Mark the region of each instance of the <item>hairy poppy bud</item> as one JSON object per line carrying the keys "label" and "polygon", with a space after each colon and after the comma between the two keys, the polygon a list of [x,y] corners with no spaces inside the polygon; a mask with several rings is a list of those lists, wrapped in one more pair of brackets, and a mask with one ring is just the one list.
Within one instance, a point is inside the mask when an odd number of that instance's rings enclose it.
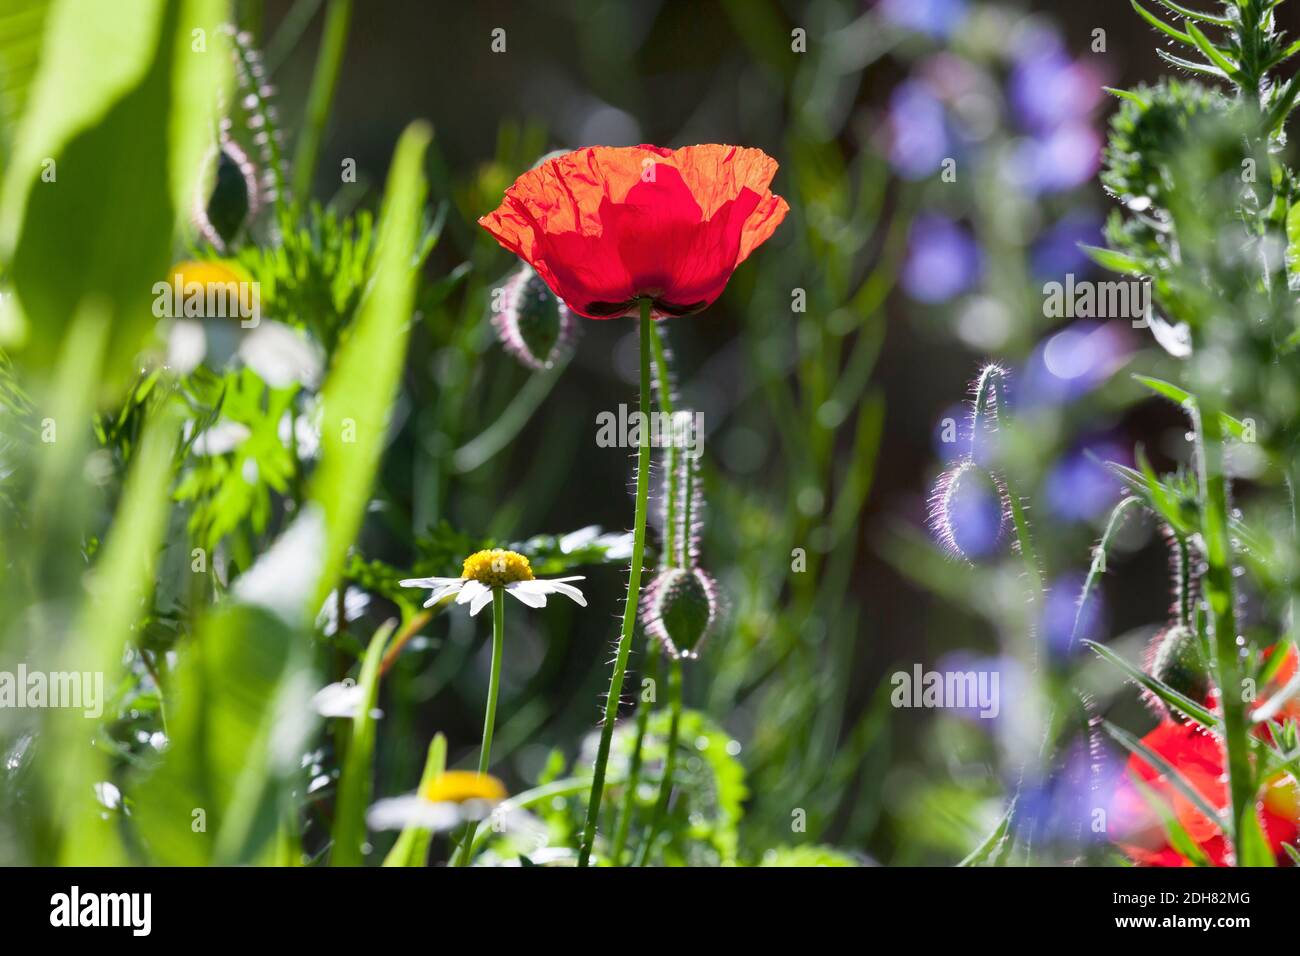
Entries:
{"label": "hairy poppy bud", "polygon": [[953,554],[972,560],[989,555],[1000,544],[1007,521],[1004,492],[994,477],[969,459],[965,459],[940,477],[931,496],[930,519],[932,530],[943,546]]}
{"label": "hairy poppy bud", "polygon": [[669,568],[660,572],[645,592],[641,610],[642,624],[648,634],[660,643],[666,653],[674,659],[693,659],[698,657],[698,649],[708,636],[718,616],[719,604],[716,584],[710,576],[699,568]]}
{"label": "hairy poppy bud", "polygon": [[[1205,703],[1211,688],[1209,669],[1198,635],[1190,629],[1181,625],[1171,625],[1155,635],[1148,646],[1147,657],[1147,670],[1151,676],[1198,703]],[[1173,716],[1164,701],[1149,691],[1145,691],[1143,697],[1158,717]]]}
{"label": "hairy poppy bud", "polygon": [[552,367],[565,353],[571,344],[575,329],[574,317],[568,307],[553,294],[544,281],[532,268],[524,264],[507,282],[500,294],[500,308],[492,314],[492,323],[505,349],[527,367],[538,370]]}
{"label": "hairy poppy bud", "polygon": [[261,203],[257,172],[245,153],[237,144],[224,136],[211,162],[215,164],[211,191],[206,200],[197,202],[194,213],[195,224],[204,238],[218,250],[224,252],[234,241],[242,229],[256,213]]}

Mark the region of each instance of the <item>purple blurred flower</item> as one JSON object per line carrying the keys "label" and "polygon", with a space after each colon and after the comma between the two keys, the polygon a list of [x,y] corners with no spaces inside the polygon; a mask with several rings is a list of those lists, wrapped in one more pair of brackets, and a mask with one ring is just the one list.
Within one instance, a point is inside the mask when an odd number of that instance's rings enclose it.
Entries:
{"label": "purple blurred flower", "polygon": [[880,0],[877,9],[885,19],[897,26],[916,31],[938,39],[950,36],[965,16],[967,5],[966,0]]}
{"label": "purple blurred flower", "polygon": [[1038,346],[1022,371],[1018,395],[1022,406],[1029,407],[1068,402],[1092,390],[1107,380],[1126,360],[1132,349],[1131,334],[1125,325],[1117,321],[1079,321],[1055,333]]}
{"label": "purple blurred flower", "polygon": [[965,227],[941,215],[924,214],[917,217],[911,228],[907,256],[901,271],[901,283],[912,299],[931,304],[943,303],[967,291],[977,283],[982,271],[982,254],[978,245]]}
{"label": "purple blurred flower", "polygon": [[[1042,638],[1049,653],[1058,658],[1064,658],[1078,652],[1083,639],[1097,639],[1105,634],[1106,618],[1105,606],[1100,591],[1094,590],[1080,611],[1078,600],[1085,579],[1082,574],[1070,574],[1057,579],[1046,593],[1042,606],[1040,623]],[[1076,618],[1078,630],[1075,634]]]}
{"label": "purple blurred flower", "polygon": [[1117,762],[1101,744],[1094,729],[1087,738],[1076,738],[1067,748],[1060,763],[1047,778],[1026,782],[1016,829],[1036,844],[1062,844],[1077,847],[1104,842],[1107,838],[1104,830],[1096,828],[1097,811],[1106,807],[1115,784],[1125,771],[1123,761]]}
{"label": "purple blurred flower", "polygon": [[1012,109],[1022,128],[1039,133],[1053,130],[1063,125],[1087,120],[1103,96],[1103,77],[1096,69],[1082,61],[1071,59],[1059,34],[1048,27],[1027,30],[1019,39],[1015,59],[1008,81],[1008,96]]}
{"label": "purple blurred flower", "polygon": [[942,474],[936,483],[930,499],[930,526],[939,542],[950,554],[977,561],[991,554],[1000,544],[1007,521],[1003,490],[994,477],[967,458]]}
{"label": "purple blurred flower", "polygon": [[1063,281],[1067,273],[1084,274],[1092,269],[1092,261],[1081,248],[1079,244],[1100,245],[1102,240],[1102,220],[1094,214],[1072,211],[1042,232],[1032,245],[1031,256],[1033,272],[1037,278]]}
{"label": "purple blurred flower", "polygon": [[952,154],[945,106],[931,88],[920,80],[908,79],[899,84],[891,94],[888,111],[889,146],[888,150],[890,161],[898,173],[905,178],[914,180],[937,174],[943,160]]}
{"label": "purple blurred flower", "polygon": [[942,655],[935,664],[934,670],[944,675],[959,673],[987,674],[985,685],[989,690],[993,689],[993,674],[997,681],[997,716],[981,716],[981,708],[976,701],[965,707],[951,707],[948,711],[992,730],[1003,720],[1016,721],[1016,706],[1026,699],[1026,683],[1030,678],[1017,660],[1009,656],[992,656],[979,654],[961,648]]}
{"label": "purple blurred flower", "polygon": [[1100,168],[1102,145],[1101,135],[1085,121],[1067,123],[1049,131],[1020,139],[1014,148],[1007,174],[1010,183],[1031,195],[1050,194],[1068,190],[1091,180]]}
{"label": "purple blurred flower", "polygon": [[1125,461],[1128,457],[1126,450],[1118,444],[1104,443],[1079,447],[1065,454],[1051,469],[1046,479],[1046,499],[1051,510],[1060,518],[1072,521],[1086,521],[1096,517],[1115,502],[1121,489],[1118,482],[1101,463],[1107,461]]}
{"label": "purple blurred flower", "polygon": [[952,463],[968,454],[970,450],[969,425],[970,410],[967,404],[955,404],[948,407],[940,416],[936,423],[933,435],[934,449],[939,459],[945,464]]}

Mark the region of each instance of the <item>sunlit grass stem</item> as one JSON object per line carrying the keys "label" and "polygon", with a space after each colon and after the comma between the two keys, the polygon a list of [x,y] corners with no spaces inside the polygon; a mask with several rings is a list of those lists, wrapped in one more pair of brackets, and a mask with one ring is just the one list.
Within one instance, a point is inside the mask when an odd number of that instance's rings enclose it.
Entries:
{"label": "sunlit grass stem", "polygon": [[[604,715],[578,863],[580,867],[588,867],[595,838],[611,742],[634,632],[639,599],[643,564],[650,461],[649,428],[643,427],[640,431],[638,455],[633,543],[627,595],[620,638],[606,702]],[[643,298],[640,303],[639,341],[640,383],[639,407],[644,417],[649,412],[650,400],[651,317],[649,300]]]}
{"label": "sunlit grass stem", "polygon": [[326,14],[320,51],[311,84],[304,123],[296,144],[293,174],[293,199],[304,206],[310,191],[325,124],[328,119],[337,86],[347,39],[351,14],[352,0],[330,0]]}

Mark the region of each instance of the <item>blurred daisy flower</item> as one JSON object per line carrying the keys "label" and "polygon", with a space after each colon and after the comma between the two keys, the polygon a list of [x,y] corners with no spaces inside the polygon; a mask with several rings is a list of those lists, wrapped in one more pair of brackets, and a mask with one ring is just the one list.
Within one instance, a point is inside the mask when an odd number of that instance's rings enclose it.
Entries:
{"label": "blurred daisy flower", "polygon": [[154,312],[159,318],[172,320],[166,332],[166,364],[180,375],[188,374],[202,363],[215,370],[237,362],[249,367],[274,389],[298,384],[311,388],[318,386],[325,364],[321,349],[299,329],[262,317],[257,284],[240,266],[230,261],[183,261],[172,268],[166,280],[154,284]]}
{"label": "blurred daisy flower", "polygon": [[454,770],[444,772],[416,793],[377,801],[367,811],[367,825],[372,830],[401,830],[409,827],[437,831],[452,829],[465,822],[476,822],[485,818],[507,795],[504,784],[489,774]]}
{"label": "blurred daisy flower", "polygon": [[495,590],[502,589],[527,606],[535,608],[545,607],[550,594],[563,594],[585,608],[587,602],[579,589],[568,582],[584,580],[582,576],[547,579],[536,579],[527,558],[516,552],[498,548],[476,552],[465,559],[461,577],[435,577],[403,579],[398,583],[404,587],[428,588],[433,591],[423,606],[430,607],[455,594],[457,604],[468,604],[472,617],[491,602]]}

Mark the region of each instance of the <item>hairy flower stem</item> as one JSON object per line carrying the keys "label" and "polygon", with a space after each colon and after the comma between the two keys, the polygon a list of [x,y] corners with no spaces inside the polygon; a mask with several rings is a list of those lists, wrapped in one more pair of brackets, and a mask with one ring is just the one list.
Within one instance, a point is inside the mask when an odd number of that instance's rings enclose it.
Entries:
{"label": "hairy flower stem", "polygon": [[1201,499],[1203,503],[1202,536],[1205,546],[1206,567],[1203,588],[1213,623],[1213,653],[1223,719],[1223,735],[1227,758],[1229,797],[1229,832],[1238,865],[1251,862],[1247,847],[1247,831],[1254,821],[1255,789],[1250,761],[1247,719],[1241,692],[1242,676],[1236,630],[1235,602],[1230,550],[1226,480],[1223,469],[1223,439],[1222,424],[1217,408],[1211,407],[1192,413],[1200,436],[1198,461]]}
{"label": "hairy flower stem", "polygon": [[[493,590],[493,639],[489,686],[478,768],[479,774],[486,774],[490,763],[490,756],[499,691],[504,631],[504,589],[496,586]],[[469,866],[477,823],[472,820],[467,827],[464,839],[457,861],[457,866]]]}
{"label": "hairy flower stem", "polygon": [[[616,866],[621,862],[635,809],[636,795],[643,758],[643,748],[652,702],[643,702],[637,713],[636,735],[630,761],[621,814],[613,843],[610,859]],[[665,541],[661,563],[672,567],[676,551],[675,542],[678,472],[674,461],[679,449],[669,446],[669,465],[666,471],[664,537]],[[672,417],[674,405],[671,380],[661,335],[657,324],[650,322],[650,339],[654,365],[655,389],[660,410]],[[659,666],[659,648],[657,643],[652,641],[647,652],[645,673],[653,683],[657,683]]]}
{"label": "hairy flower stem", "polygon": [[[592,785],[578,863],[580,867],[588,867],[595,838],[610,748],[636,621],[640,592],[644,551],[650,456],[649,429],[643,424],[639,438],[633,543],[627,596],[620,638],[606,702],[600,740],[593,772]],[[644,417],[648,414],[650,403],[650,374],[651,330],[650,300],[644,297],[640,303],[639,342],[640,376],[640,392],[639,407]]]}
{"label": "hairy flower stem", "polygon": [[[636,736],[625,785],[622,808],[610,855],[611,862],[618,866],[621,861],[635,811],[637,791],[643,759],[643,746],[653,702],[643,700],[637,712]],[[659,665],[659,648],[657,642],[652,641],[647,652],[645,674],[654,686],[658,679]]]}
{"label": "hairy flower stem", "polygon": [[635,866],[645,866],[663,819],[667,812],[673,786],[682,707],[682,664],[680,659],[673,659],[671,663],[670,690],[670,705],[671,713],[669,734],[666,743],[667,748],[657,801],[648,827],[639,849]]}

